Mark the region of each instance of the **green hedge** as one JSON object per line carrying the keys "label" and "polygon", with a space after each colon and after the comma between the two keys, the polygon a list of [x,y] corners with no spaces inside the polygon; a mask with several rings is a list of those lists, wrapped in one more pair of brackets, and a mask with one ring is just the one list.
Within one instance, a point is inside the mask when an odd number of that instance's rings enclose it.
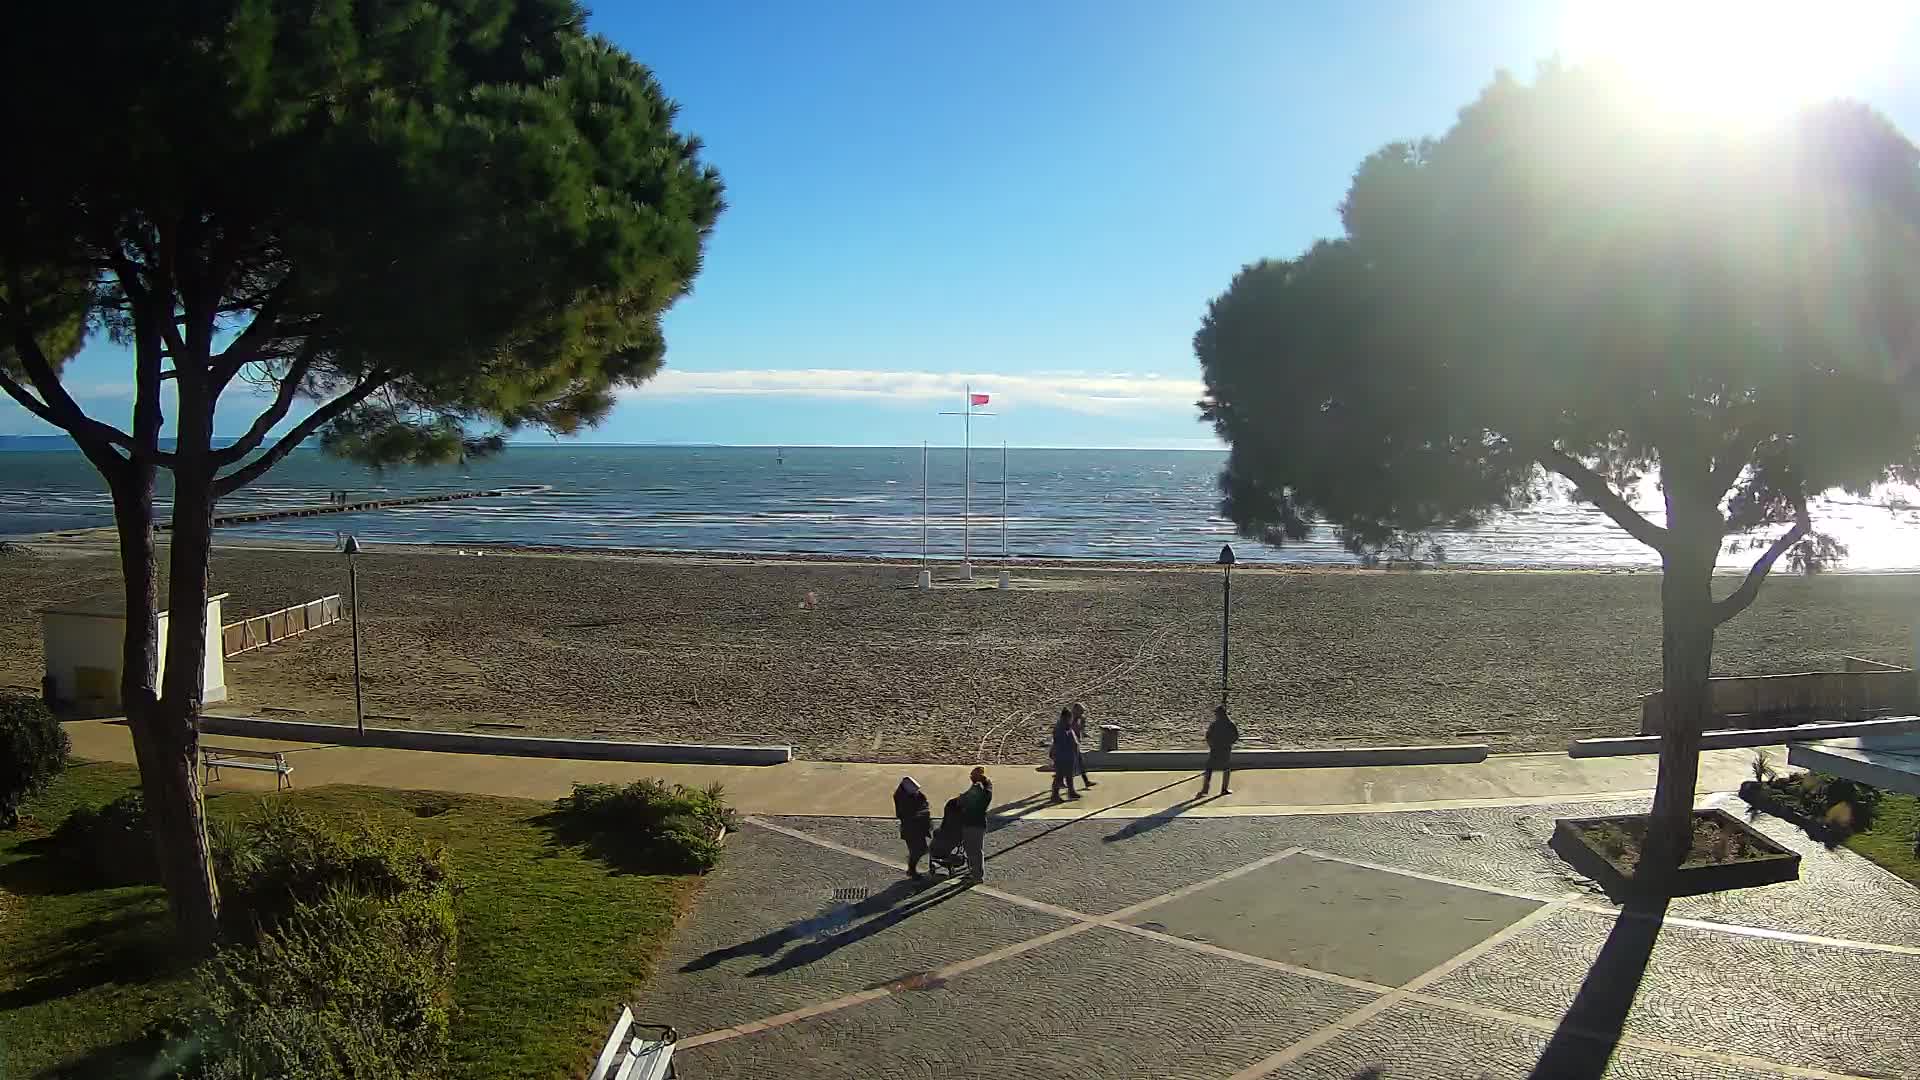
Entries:
{"label": "green hedge", "polygon": [[412,1080],[444,1073],[457,948],[456,891],[445,853],[413,836],[364,822],[343,831],[269,803],[260,817],[216,836],[216,871],[221,878],[230,941],[197,974],[203,1006],[169,1025],[169,1067],[194,1080],[240,1080],[244,1078]]}
{"label": "green hedge", "polygon": [[735,813],[727,807],[721,784],[697,789],[648,778],[618,786],[610,784],[575,784],[570,795],[557,800],[553,821],[564,840],[582,843],[597,855],[622,868],[641,873],[706,872],[719,863],[721,832],[734,825]]}
{"label": "green hedge", "polygon": [[63,768],[71,742],[57,719],[38,699],[19,695],[0,695],[0,828],[12,828],[18,824],[18,810],[25,798],[42,792]]}

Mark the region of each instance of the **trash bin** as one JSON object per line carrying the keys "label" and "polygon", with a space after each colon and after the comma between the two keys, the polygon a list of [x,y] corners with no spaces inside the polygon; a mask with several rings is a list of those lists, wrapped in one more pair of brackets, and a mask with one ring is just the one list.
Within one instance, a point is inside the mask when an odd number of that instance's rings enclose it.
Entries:
{"label": "trash bin", "polygon": [[1101,725],[1100,742],[1100,750],[1104,752],[1110,752],[1119,750],[1120,726],[1109,723]]}

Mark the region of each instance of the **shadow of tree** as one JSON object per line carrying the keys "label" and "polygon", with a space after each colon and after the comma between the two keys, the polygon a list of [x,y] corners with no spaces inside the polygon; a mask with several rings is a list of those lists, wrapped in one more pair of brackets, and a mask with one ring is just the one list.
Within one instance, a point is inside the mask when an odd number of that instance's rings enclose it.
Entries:
{"label": "shadow of tree", "polygon": [[55,938],[45,952],[14,964],[18,984],[0,994],[0,1012],[30,1006],[110,983],[136,984],[173,976],[188,967],[174,940],[163,901],[145,897],[119,910],[74,927]]}
{"label": "shadow of tree", "polygon": [[84,1055],[35,1074],[35,1080],[146,1080],[170,1075],[171,1071],[163,1063],[161,1053],[165,1044],[162,1039],[141,1037],[127,1040],[93,1050]]}
{"label": "shadow of tree", "polygon": [[1665,897],[1629,901],[1614,924],[1578,992],[1530,1075],[1530,1080],[1599,1080],[1607,1071],[1639,989],[1670,903]]}

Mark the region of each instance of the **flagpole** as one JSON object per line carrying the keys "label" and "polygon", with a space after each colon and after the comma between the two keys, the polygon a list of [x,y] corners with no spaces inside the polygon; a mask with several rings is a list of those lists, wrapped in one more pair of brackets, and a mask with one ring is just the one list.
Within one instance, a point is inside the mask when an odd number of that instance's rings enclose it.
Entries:
{"label": "flagpole", "polygon": [[931,589],[929,545],[929,494],[928,443],[923,440],[922,464],[923,468],[922,499],[923,523],[923,558],[918,584],[921,589]]}
{"label": "flagpole", "polygon": [[1004,570],[1008,556],[1007,529],[1007,498],[1008,452],[1007,443],[1003,440],[1002,502],[1001,527],[1002,548],[1001,561]]}
{"label": "flagpole", "polygon": [[965,461],[963,511],[963,554],[962,579],[971,581],[973,576],[970,553],[971,462],[970,441],[970,430],[973,404],[970,383],[966,387],[966,404],[964,426],[964,455]]}

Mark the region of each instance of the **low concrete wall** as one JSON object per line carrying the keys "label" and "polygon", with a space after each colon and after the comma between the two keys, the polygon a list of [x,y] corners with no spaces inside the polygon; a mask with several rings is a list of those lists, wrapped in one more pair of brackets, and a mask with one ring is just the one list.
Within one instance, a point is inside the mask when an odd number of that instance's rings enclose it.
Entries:
{"label": "low concrete wall", "polygon": [[1865,672],[1869,671],[1888,672],[1895,672],[1911,670],[1897,665],[1885,663],[1865,658],[1848,656],[1842,659],[1843,670],[1849,672]]}
{"label": "low concrete wall", "polygon": [[[1911,669],[1885,668],[1762,676],[1716,677],[1709,681],[1711,707],[1719,727],[1766,727],[1788,722],[1848,722],[1880,715],[1920,713],[1920,679]],[[1665,732],[1664,694],[1657,692],[1642,697],[1641,735],[1656,735]]]}
{"label": "low concrete wall", "polygon": [[363,736],[352,727],[309,722],[214,716],[202,716],[201,733],[224,736],[460,753],[661,763],[752,765],[784,764],[792,759],[792,747],[655,743],[527,737],[409,729],[367,727]]}
{"label": "low concrete wall", "polygon": [[[1491,748],[1485,744],[1456,744],[1435,746],[1265,750],[1235,750],[1232,756],[1233,770],[1476,763],[1487,759]],[[1138,750],[1084,753],[1088,768],[1111,771],[1134,770],[1198,770],[1204,767],[1209,755],[1206,750]]]}
{"label": "low concrete wall", "polygon": [[[1719,729],[1703,732],[1700,744],[1700,750],[1734,749],[1799,743],[1803,741],[1882,734],[1920,734],[1920,718],[1898,717],[1852,722],[1741,729]],[[1659,752],[1661,736],[1642,736],[1582,739],[1569,744],[1568,755],[1577,758],[1654,754]]]}

